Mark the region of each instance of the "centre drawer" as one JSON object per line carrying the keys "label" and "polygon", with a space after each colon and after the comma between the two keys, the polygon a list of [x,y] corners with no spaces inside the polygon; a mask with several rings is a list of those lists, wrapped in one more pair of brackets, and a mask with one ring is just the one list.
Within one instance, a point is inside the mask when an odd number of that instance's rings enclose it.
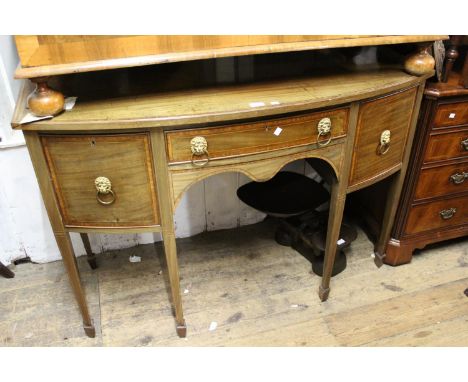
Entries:
{"label": "centre drawer", "polygon": [[[188,162],[194,159],[191,143],[193,138],[200,137],[205,144],[209,159],[217,159],[264,152],[316,143],[318,139],[320,145],[324,145],[336,138],[346,136],[348,116],[348,108],[314,113],[292,117],[264,120],[257,122],[218,127],[171,131],[166,133],[167,154],[169,163]],[[322,120],[328,118],[331,123],[331,133],[318,137],[318,125]]]}
{"label": "centre drawer", "polygon": [[42,135],[41,140],[54,189],[65,225],[73,227],[88,227],[151,226],[160,224],[149,134],[143,133],[131,133],[133,134],[97,135]]}

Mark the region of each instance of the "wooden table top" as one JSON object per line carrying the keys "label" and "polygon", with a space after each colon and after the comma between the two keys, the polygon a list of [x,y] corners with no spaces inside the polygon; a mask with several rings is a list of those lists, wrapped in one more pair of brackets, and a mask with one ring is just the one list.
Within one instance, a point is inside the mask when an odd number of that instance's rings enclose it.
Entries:
{"label": "wooden table top", "polygon": [[[19,124],[26,111],[26,99],[31,90],[26,84],[18,101],[12,124],[13,127],[24,130],[52,130],[136,128],[166,126],[184,126],[245,119],[295,112],[342,104],[411,86],[420,82],[422,78],[409,75],[399,68],[383,68],[370,70],[342,70],[335,73],[311,75],[303,77],[233,85],[211,85],[207,87],[158,92],[156,84],[149,84],[152,92],[111,98],[104,97],[93,99],[79,98],[73,110],[65,112],[51,119],[23,125]],[[67,96],[74,96],[72,87]]]}

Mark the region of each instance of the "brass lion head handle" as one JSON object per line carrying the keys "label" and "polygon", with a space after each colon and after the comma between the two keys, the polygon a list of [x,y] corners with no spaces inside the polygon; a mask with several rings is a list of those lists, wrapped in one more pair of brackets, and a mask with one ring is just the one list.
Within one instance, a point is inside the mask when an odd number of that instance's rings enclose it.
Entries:
{"label": "brass lion head handle", "polygon": [[[110,180],[106,177],[101,176],[96,178],[94,182],[97,192],[96,197],[99,203],[103,205],[109,205],[115,202],[115,195],[112,189],[112,185]],[[100,195],[108,195],[109,193],[112,197],[108,200],[103,200]]]}
{"label": "brass lion head handle", "polygon": [[379,155],[383,155],[387,153],[390,147],[391,135],[391,134],[390,130],[384,130],[381,134],[379,144],[377,148],[377,154]]}
{"label": "brass lion head handle", "polygon": [[[332,137],[331,135],[331,131],[332,123],[330,118],[326,117],[324,118],[323,118],[318,122],[317,129],[318,132],[317,141],[318,146],[322,147],[328,145],[331,141]],[[329,135],[329,139],[325,142],[320,142],[320,137],[322,136],[326,136]]]}
{"label": "brass lion head handle", "polygon": [[[204,137],[200,136],[195,136],[197,137],[192,138],[190,142],[191,152],[192,152],[191,161],[194,166],[200,167],[204,166],[208,163],[210,159],[208,151],[208,145],[207,141]],[[204,156],[206,157],[200,161],[195,159],[197,157],[201,157]]]}

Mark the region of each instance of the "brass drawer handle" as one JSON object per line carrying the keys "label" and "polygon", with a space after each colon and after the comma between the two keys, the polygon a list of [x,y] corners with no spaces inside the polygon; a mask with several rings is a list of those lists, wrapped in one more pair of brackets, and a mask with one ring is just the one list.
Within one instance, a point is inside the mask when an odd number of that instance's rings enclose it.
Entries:
{"label": "brass drawer handle", "polygon": [[379,155],[383,155],[387,153],[390,147],[391,135],[391,134],[390,130],[384,130],[381,134],[379,144],[377,148],[377,154]]}
{"label": "brass drawer handle", "polygon": [[461,141],[462,150],[463,149],[465,149],[463,150],[468,151],[468,138],[467,138]]}
{"label": "brass drawer handle", "polygon": [[447,220],[453,217],[456,212],[456,208],[449,208],[451,209],[447,209],[440,211],[440,215],[442,219]]}
{"label": "brass drawer handle", "polygon": [[[112,185],[109,179],[101,176],[102,177],[97,177],[94,182],[96,187],[97,193],[96,197],[99,203],[103,205],[109,205],[115,202],[115,195],[112,189],[111,190]],[[110,200],[106,201],[102,199],[101,200],[101,195],[107,195],[110,194],[112,198]]]}
{"label": "brass drawer handle", "polygon": [[[197,137],[192,138],[190,142],[191,150],[192,154],[191,161],[194,166],[202,167],[206,165],[210,160],[209,154],[207,148],[208,146],[207,141],[204,137],[200,136],[195,136]],[[206,156],[205,160],[201,161],[195,159],[196,157],[200,157],[202,156]]]}
{"label": "brass drawer handle", "polygon": [[458,173],[458,172],[450,176],[449,179],[452,182],[457,185],[464,183],[465,179],[467,179],[468,177],[468,173],[467,173],[463,171],[462,173]]}
{"label": "brass drawer handle", "polygon": [[[317,126],[318,135],[317,138],[317,143],[319,147],[323,147],[328,145],[331,141],[332,137],[331,132],[332,123],[330,118],[326,117],[327,118],[322,118],[319,122]],[[320,142],[320,137],[324,137],[326,136],[329,135],[329,139],[324,142]]]}

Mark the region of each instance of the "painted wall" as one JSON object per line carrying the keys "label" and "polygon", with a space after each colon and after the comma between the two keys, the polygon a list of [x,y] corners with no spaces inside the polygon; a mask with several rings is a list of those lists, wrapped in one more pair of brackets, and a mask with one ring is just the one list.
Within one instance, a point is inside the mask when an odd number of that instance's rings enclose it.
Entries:
{"label": "painted wall", "polygon": [[[2,140],[0,144],[0,261],[7,265],[16,259],[29,256],[32,261],[41,263],[60,259],[60,255],[54,239],[27,150],[21,132],[13,132],[9,124],[21,82],[13,79],[13,73],[19,63],[12,36],[0,36],[0,136]],[[254,223],[263,219],[264,215],[243,204],[236,196],[236,189],[250,180],[245,175],[236,173],[227,173],[211,177],[192,186],[183,197],[175,213],[176,237],[188,237],[207,230],[227,229]],[[109,250],[145,244],[161,240],[160,234],[145,233],[124,235],[98,234],[90,234],[90,241],[94,252],[98,253]],[[228,82],[233,76],[234,59],[220,59],[216,66],[216,72],[219,80]],[[289,164],[286,169],[315,176],[312,170],[302,160]],[[238,61],[238,75],[247,77],[252,75],[247,57]],[[72,234],[72,240],[75,251],[78,256],[86,253],[78,234]]]}

